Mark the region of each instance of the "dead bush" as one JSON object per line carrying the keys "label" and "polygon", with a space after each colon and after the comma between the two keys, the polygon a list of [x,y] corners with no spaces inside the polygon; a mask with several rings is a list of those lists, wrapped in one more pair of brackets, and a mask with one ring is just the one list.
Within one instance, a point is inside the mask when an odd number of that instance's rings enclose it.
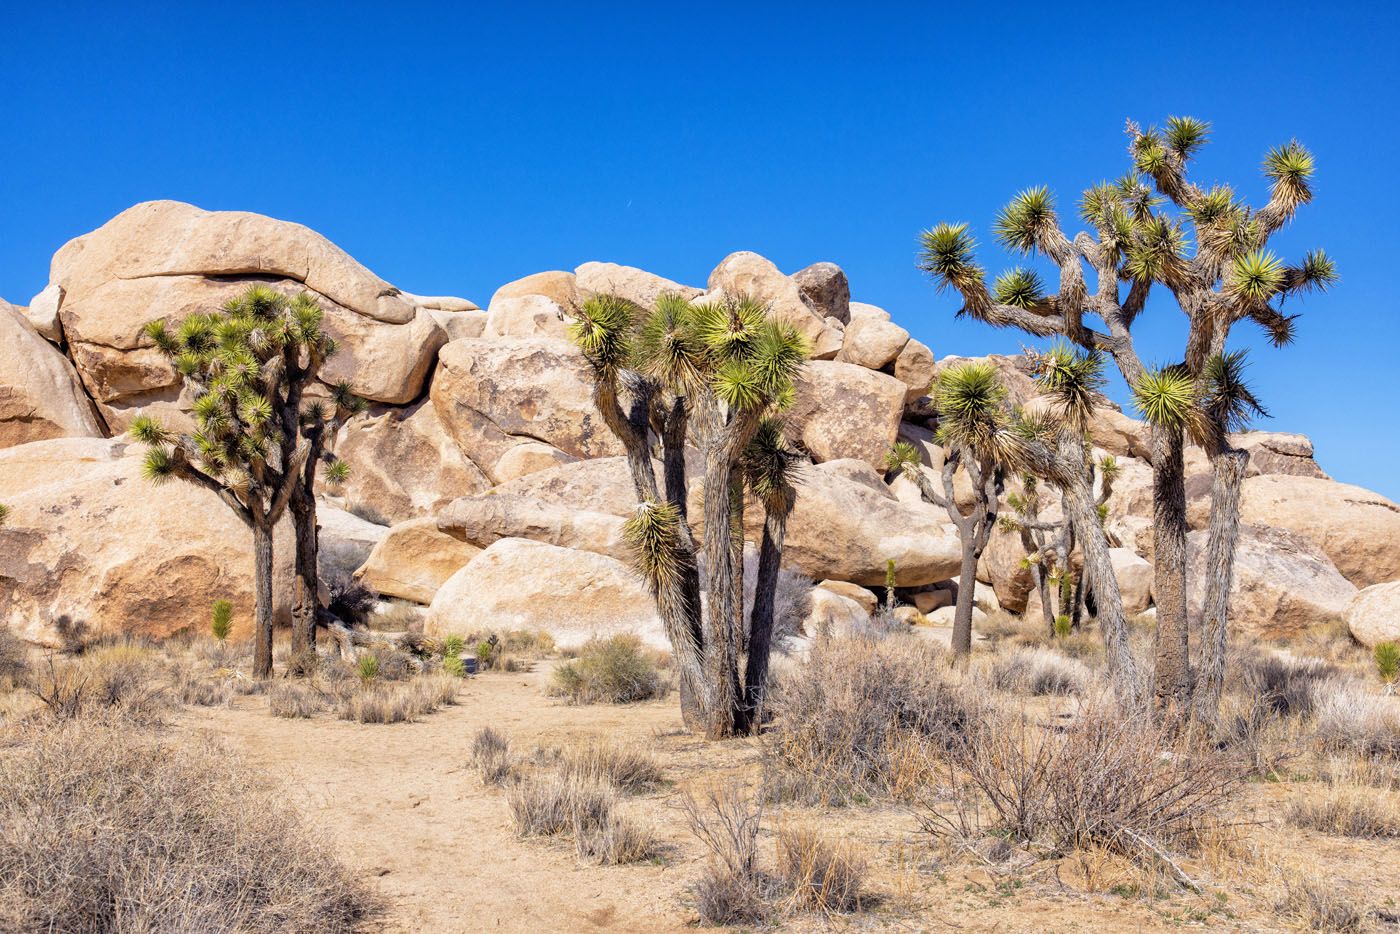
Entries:
{"label": "dead bush", "polygon": [[762,796],[750,794],[739,782],[712,787],[699,797],[688,792],[680,799],[690,832],[706,847],[708,859],[705,868],[693,887],[698,911],[703,921],[713,924],[758,924],[772,916],[774,911],[769,899],[773,892],[773,881],[761,872],[758,863],[758,838],[763,812]]}
{"label": "dead bush", "polygon": [[172,705],[172,699],[163,682],[162,673],[154,656],[149,650],[132,645],[117,645],[91,649],[78,659],[59,659],[52,652],[30,677],[28,688],[45,706],[48,713],[61,721],[102,710],[118,710],[134,723],[156,724]]}
{"label": "dead bush", "polygon": [[373,681],[355,688],[349,688],[340,701],[338,713],[339,718],[369,724],[388,724],[415,721],[418,717],[436,710],[442,706],[455,704],[457,679],[439,675],[424,675],[408,681],[396,682]]}
{"label": "dead bush", "polygon": [[1044,846],[1059,853],[1099,847],[1146,864],[1174,868],[1168,853],[1197,845],[1206,834],[1227,825],[1231,806],[1251,772],[1249,763],[1233,752],[1179,738],[1146,711],[1125,711],[1100,701],[1083,708],[1073,722],[1063,729],[1046,729],[1017,712],[1001,712],[982,719],[947,750],[944,757],[947,798],[954,804],[951,817],[938,801],[928,803],[921,819],[926,830],[967,840],[995,830],[1023,843]]}
{"label": "dead bush", "polygon": [[1359,756],[1400,757],[1400,712],[1390,699],[1371,693],[1365,686],[1352,679],[1332,678],[1314,685],[1312,697],[1314,735],[1318,744],[1328,752],[1345,752]]}
{"label": "dead bush", "polygon": [[648,830],[618,813],[616,792],[609,786],[552,772],[518,781],[507,790],[507,803],[517,833],[522,837],[572,835],[579,856],[604,865],[612,865],[638,861],[649,856],[654,848],[654,838]]}
{"label": "dead bush", "polygon": [[1335,665],[1317,658],[1302,658],[1276,653],[1264,654],[1250,652],[1239,659],[1238,670],[1239,689],[1249,696],[1257,697],[1273,711],[1281,716],[1306,716],[1312,712],[1319,687],[1341,676]]}
{"label": "dead bush", "polygon": [[659,671],[654,656],[634,634],[621,634],[605,639],[593,638],[581,648],[577,657],[558,666],[554,671],[551,692],[576,704],[607,703],[630,703],[663,697],[669,692],[670,682]]}
{"label": "dead bush", "polygon": [[626,817],[610,811],[602,822],[575,822],[574,831],[576,851],[580,857],[602,865],[621,865],[641,861],[650,857],[656,848],[655,836],[644,826]]}
{"label": "dead bush", "polygon": [[634,793],[650,789],[660,783],[662,777],[659,763],[650,753],[638,747],[591,745],[565,754],[562,766],[564,776],[576,781],[607,784],[630,793]]}
{"label": "dead bush", "polygon": [[168,669],[171,689],[176,699],[183,705],[208,707],[227,706],[231,699],[233,691],[228,677],[212,677],[202,672],[196,671],[185,665],[173,664]]}
{"label": "dead bush", "polygon": [[508,737],[488,725],[480,729],[476,734],[471,745],[470,757],[471,764],[479,771],[483,784],[492,785],[500,785],[511,775],[513,766]]}
{"label": "dead bush", "polygon": [[980,714],[982,702],[948,671],[943,651],[914,639],[877,639],[859,636],[846,638],[818,637],[812,644],[807,661],[779,679],[770,701],[776,721],[765,745],[766,788],[770,799],[820,804],[840,804],[876,795],[909,796],[918,790],[927,778],[928,750],[948,747]]}
{"label": "dead bush", "polygon": [[1045,648],[1023,648],[1016,648],[992,662],[989,670],[993,684],[1001,691],[1037,696],[1048,695],[1082,695],[1088,690],[1093,680],[1093,674],[1083,663]]}
{"label": "dead bush", "polygon": [[105,931],[331,932],[355,930],[372,912],[375,903],[367,888],[331,857],[328,845],[312,833],[281,792],[224,748],[209,742],[177,747],[156,742],[110,709],[100,715],[54,724],[35,724],[0,758],[0,762],[0,929],[10,931],[82,932]]}
{"label": "dead bush", "polygon": [[1400,795],[1390,792],[1349,785],[1337,785],[1327,790],[1324,794],[1292,802],[1285,818],[1290,825],[1336,835],[1361,838],[1400,838]]}
{"label": "dead bush", "polygon": [[787,892],[790,906],[800,909],[814,909],[826,912],[851,912],[859,909],[861,889],[868,866],[849,843],[833,843],[811,828],[785,828],[779,832],[776,844],[778,876]]}
{"label": "dead bush", "polygon": [[274,717],[293,719],[299,718],[309,719],[324,708],[324,699],[319,692],[308,686],[291,681],[279,681],[267,690],[268,710]]}
{"label": "dead bush", "polygon": [[1286,915],[1298,921],[1305,929],[1330,934],[1350,934],[1365,931],[1368,911],[1350,891],[1335,884],[1312,879],[1298,879],[1287,884],[1285,898],[1278,907]]}

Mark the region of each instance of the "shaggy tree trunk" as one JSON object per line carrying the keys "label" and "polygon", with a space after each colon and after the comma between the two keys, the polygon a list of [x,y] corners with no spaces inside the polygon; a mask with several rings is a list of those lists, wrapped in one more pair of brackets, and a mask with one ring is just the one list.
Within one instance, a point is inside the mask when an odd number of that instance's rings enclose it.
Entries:
{"label": "shaggy tree trunk", "polygon": [[738,640],[734,637],[735,599],[735,572],[731,534],[732,503],[730,487],[735,465],[725,443],[712,438],[706,456],[706,471],[704,481],[704,511],[707,613],[704,623],[704,667],[707,686],[712,693],[707,733],[710,739],[729,737],[744,726],[740,721],[742,696],[738,678]]}
{"label": "shaggy tree trunk", "polygon": [[1217,716],[1223,684],[1228,637],[1229,599],[1233,581],[1233,565],[1238,536],[1241,488],[1249,457],[1248,452],[1231,447],[1227,444],[1212,457],[1213,477],[1212,500],[1206,559],[1205,593],[1198,670],[1192,701],[1195,717],[1202,722],[1213,723]]}
{"label": "shaggy tree trunk", "polygon": [[974,603],[978,557],[974,544],[969,537],[964,537],[962,545],[962,556],[953,627],[951,638],[951,646],[954,656],[965,661],[970,654],[972,633],[972,612]]}
{"label": "shaggy tree trunk", "polygon": [[[317,511],[314,496],[303,488],[292,497],[291,506],[295,531],[295,574],[293,620],[291,650],[293,659],[299,660],[316,652],[316,624],[319,605],[318,546]],[[314,471],[314,463],[307,468]]]}
{"label": "shaggy tree trunk", "polygon": [[1187,714],[1190,689],[1189,654],[1189,631],[1186,589],[1186,520],[1182,430],[1153,428],[1154,568],[1153,594],[1157,609],[1154,688],[1155,700],[1160,712],[1170,718]]}
{"label": "shaggy tree trunk", "polygon": [[751,731],[757,732],[762,726],[775,614],[776,594],[790,503],[772,503],[765,506],[765,524],[760,550],[753,607],[750,620],[748,650],[745,673],[744,704]]}
{"label": "shaggy tree trunk", "polygon": [[272,588],[273,566],[273,525],[260,517],[253,522],[255,597],[255,621],[253,677],[261,679],[270,677],[272,672],[273,602]]}

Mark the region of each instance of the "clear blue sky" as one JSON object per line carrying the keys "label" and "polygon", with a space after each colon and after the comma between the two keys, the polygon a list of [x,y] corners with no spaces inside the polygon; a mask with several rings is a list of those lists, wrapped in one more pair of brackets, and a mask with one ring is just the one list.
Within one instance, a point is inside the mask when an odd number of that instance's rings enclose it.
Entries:
{"label": "clear blue sky", "polygon": [[[936,293],[913,267],[917,231],[940,220],[969,220],[985,243],[994,212],[1020,187],[1049,183],[1067,211],[1083,186],[1125,170],[1123,122],[1189,114],[1213,121],[1216,134],[1197,171],[1261,199],[1258,161],[1268,147],[1296,135],[1318,155],[1317,200],[1275,244],[1288,258],[1320,245],[1337,258],[1343,282],[1332,294],[1302,300],[1297,344],[1275,351],[1251,336],[1254,382],[1275,415],[1259,427],[1309,433],[1328,472],[1400,499],[1400,434],[1395,413],[1400,330],[1391,289],[1400,246],[1390,205],[1398,193],[1391,159],[1400,148],[1400,6],[1384,3],[1096,5],[813,4],[669,5],[391,4],[387,5],[3,3],[4,66],[0,68],[0,296],[22,304],[46,283],[49,258],[61,244],[140,200],[168,198],[296,220],[321,231],[389,281],[411,292],[461,294],[484,304],[497,285],[533,271],[615,260],[700,285],[719,258],[736,249],[758,250],[789,272],[819,259],[844,266],[857,299],[884,306],[939,355],[1017,351],[1021,337],[953,318],[957,300]],[[1139,326],[1146,357],[1160,362],[1180,356],[1180,312],[1159,301]],[[995,270],[1007,259],[988,248],[983,260]]]}

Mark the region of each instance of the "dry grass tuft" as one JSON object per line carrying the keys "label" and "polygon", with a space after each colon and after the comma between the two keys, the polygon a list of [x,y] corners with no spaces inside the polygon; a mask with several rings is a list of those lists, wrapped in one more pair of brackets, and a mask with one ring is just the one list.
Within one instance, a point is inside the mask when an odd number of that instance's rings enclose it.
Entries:
{"label": "dry grass tuft", "polygon": [[1344,888],[1327,882],[1311,879],[1302,879],[1288,884],[1286,897],[1278,907],[1286,915],[1297,921],[1306,930],[1336,934],[1351,934],[1366,931],[1368,911],[1364,905],[1359,904],[1355,896]]}
{"label": "dry grass tuft", "polygon": [[14,690],[26,683],[29,671],[29,649],[25,642],[12,632],[8,626],[0,625],[0,691]]}
{"label": "dry grass tuft", "polygon": [[308,719],[324,709],[324,701],[321,693],[308,686],[290,681],[282,681],[275,684],[267,690],[268,710],[275,717],[294,719],[299,718]]}
{"label": "dry grass tuft", "polygon": [[624,746],[592,745],[567,753],[563,759],[562,770],[564,777],[577,781],[608,784],[626,792],[635,793],[651,789],[661,782],[662,776],[660,765],[653,755],[639,747]]}
{"label": "dry grass tuft", "polygon": [[426,675],[401,682],[372,682],[348,693],[341,700],[338,713],[340,719],[379,724],[410,722],[443,706],[454,704],[459,681],[449,676]]}
{"label": "dry grass tuft", "polygon": [[368,889],[337,862],[280,793],[228,751],[212,743],[178,748],[154,742],[111,708],[103,713],[59,723],[33,724],[0,762],[0,929],[49,932],[132,931],[342,932],[356,930],[376,907]]}
{"label": "dry grass tuft", "polygon": [[849,912],[859,910],[861,890],[867,868],[866,862],[849,843],[832,843],[815,830],[808,828],[786,828],[779,832],[776,844],[778,876],[788,893],[790,906],[800,909],[814,909],[826,912]]}
{"label": "dry grass tuft", "polygon": [[93,649],[79,658],[59,658],[50,653],[43,664],[30,673],[27,688],[43,703],[48,715],[59,720],[68,720],[101,710],[115,710],[134,723],[156,724],[174,705],[156,656],[150,649],[133,644],[116,644]]}
{"label": "dry grass tuft", "polygon": [[592,639],[579,650],[577,657],[558,666],[554,672],[551,693],[565,697],[573,704],[610,703],[629,703],[664,697],[670,690],[670,680],[659,670],[654,653],[645,647],[636,635],[621,634],[605,639]]}
{"label": "dry grass tuft", "polygon": [[707,923],[725,925],[760,924],[775,913],[770,901],[773,885],[758,867],[758,836],[762,820],[762,796],[752,795],[739,783],[730,783],[711,788],[700,798],[688,793],[681,798],[681,805],[691,832],[705,847],[708,853],[706,866],[693,888],[700,918]]}
{"label": "dry grass tuft", "polygon": [[510,752],[510,742],[507,736],[491,727],[487,726],[480,729],[473,738],[469,759],[479,772],[484,785],[499,785],[504,783],[513,772],[513,761]]}
{"label": "dry grass tuft", "polygon": [[1293,826],[1341,836],[1364,838],[1400,838],[1400,794],[1350,785],[1341,785],[1330,788],[1325,794],[1292,802],[1286,816],[1287,822]]}
{"label": "dry grass tuft", "polygon": [[993,684],[1001,691],[1035,696],[1052,695],[1082,695],[1088,691],[1093,681],[1093,672],[1081,662],[1046,648],[1017,648],[992,662],[989,669]]}
{"label": "dry grass tuft", "polygon": [[1400,709],[1392,699],[1373,694],[1359,682],[1349,679],[1333,678],[1316,685],[1312,696],[1315,737],[1322,749],[1331,752],[1344,752],[1360,756],[1400,758]]}
{"label": "dry grass tuft", "polygon": [[646,858],[654,851],[655,841],[650,831],[618,813],[616,791],[610,786],[566,776],[556,772],[548,773],[519,781],[507,789],[507,803],[516,830],[522,837],[572,835],[578,855],[603,865],[613,865],[639,861]]}

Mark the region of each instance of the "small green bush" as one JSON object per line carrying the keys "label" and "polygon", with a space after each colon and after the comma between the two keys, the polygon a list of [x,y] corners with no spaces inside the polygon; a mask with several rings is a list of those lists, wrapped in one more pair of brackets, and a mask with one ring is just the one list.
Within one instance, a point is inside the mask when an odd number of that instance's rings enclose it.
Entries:
{"label": "small green bush", "polygon": [[454,655],[448,655],[443,658],[442,667],[444,673],[450,676],[460,678],[466,676],[466,669],[464,661],[458,656]]}
{"label": "small green bush", "polygon": [[492,639],[479,641],[476,647],[475,653],[481,668],[486,669],[492,668],[496,659],[497,653],[497,642]]}
{"label": "small green bush", "polygon": [[1374,658],[1378,674],[1382,681],[1388,684],[1393,683],[1400,672],[1400,645],[1392,641],[1385,641],[1377,644],[1374,648]]}
{"label": "small green bush", "polygon": [[380,665],[380,661],[377,655],[369,653],[360,656],[357,663],[357,672],[361,680],[367,683],[375,679],[379,673]]}
{"label": "small green bush", "polygon": [[442,645],[442,654],[444,658],[458,658],[465,650],[466,644],[464,639],[461,635],[455,634],[450,634],[444,638]]}
{"label": "small green bush", "polygon": [[1056,616],[1054,623],[1054,629],[1057,636],[1062,639],[1068,637],[1072,631],[1072,619],[1067,615],[1061,614]]}
{"label": "small green bush", "polygon": [[212,608],[212,617],[210,627],[212,635],[221,642],[227,639],[231,629],[232,603],[224,598],[213,601]]}
{"label": "small green bush", "polygon": [[664,696],[669,690],[669,682],[659,671],[653,653],[648,651],[636,635],[621,634],[605,639],[593,638],[580,649],[578,657],[559,666],[554,671],[552,693],[567,697],[573,704],[601,703],[630,703]]}

